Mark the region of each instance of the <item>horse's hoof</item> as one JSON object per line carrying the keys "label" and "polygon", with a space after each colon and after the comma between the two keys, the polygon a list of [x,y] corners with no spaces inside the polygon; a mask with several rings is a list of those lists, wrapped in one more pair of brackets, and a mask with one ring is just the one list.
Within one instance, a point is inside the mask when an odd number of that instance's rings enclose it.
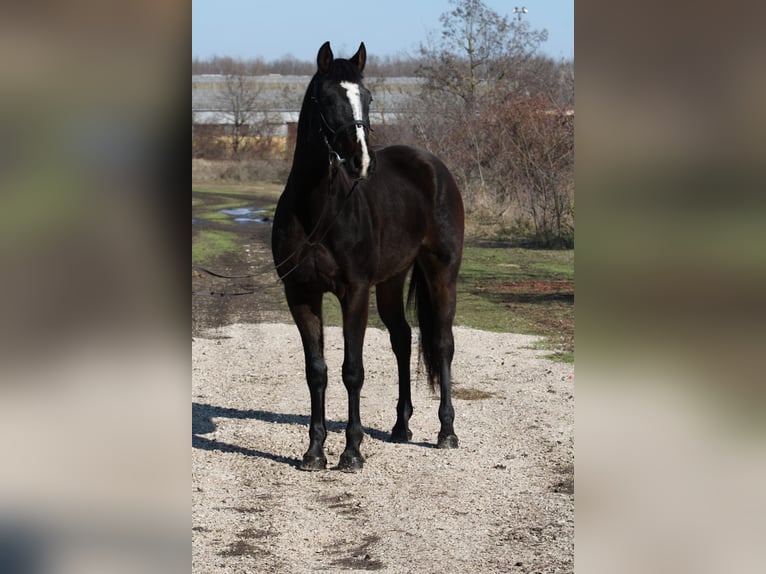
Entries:
{"label": "horse's hoof", "polygon": [[327,461],[324,456],[320,456],[312,455],[307,453],[303,458],[302,462],[299,467],[300,470],[309,471],[316,471],[325,470]]}
{"label": "horse's hoof", "polygon": [[364,458],[360,455],[352,455],[345,452],[341,454],[338,466],[338,469],[344,472],[357,472],[363,469]]}
{"label": "horse's hoof", "polygon": [[412,438],[412,432],[408,429],[402,429],[395,427],[392,431],[390,439],[392,443],[405,443],[409,442]]}
{"label": "horse's hoof", "polygon": [[458,439],[456,435],[451,434],[446,436],[439,435],[437,444],[437,448],[444,449],[454,449],[458,448]]}

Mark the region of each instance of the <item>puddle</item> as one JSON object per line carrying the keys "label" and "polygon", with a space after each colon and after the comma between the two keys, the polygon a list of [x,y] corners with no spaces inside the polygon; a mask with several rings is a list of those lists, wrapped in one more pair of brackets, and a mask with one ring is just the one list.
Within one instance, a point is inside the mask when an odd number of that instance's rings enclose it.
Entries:
{"label": "puddle", "polygon": [[221,213],[224,213],[232,217],[235,222],[246,223],[250,222],[265,223],[269,222],[271,220],[264,215],[267,211],[260,209],[257,210],[250,207],[241,207],[243,208],[225,209],[220,210]]}

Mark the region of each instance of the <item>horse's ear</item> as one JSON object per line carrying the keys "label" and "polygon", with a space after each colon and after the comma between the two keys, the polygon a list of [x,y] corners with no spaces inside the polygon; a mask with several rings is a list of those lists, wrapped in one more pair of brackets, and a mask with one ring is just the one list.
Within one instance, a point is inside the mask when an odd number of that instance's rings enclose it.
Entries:
{"label": "horse's ear", "polygon": [[328,41],[323,44],[319,50],[317,57],[317,63],[319,71],[323,72],[327,71],[334,58],[333,53],[330,47],[330,42]]}
{"label": "horse's ear", "polygon": [[361,42],[358,50],[350,60],[350,62],[356,66],[359,69],[360,73],[363,71],[366,63],[366,49],[364,43],[365,42]]}

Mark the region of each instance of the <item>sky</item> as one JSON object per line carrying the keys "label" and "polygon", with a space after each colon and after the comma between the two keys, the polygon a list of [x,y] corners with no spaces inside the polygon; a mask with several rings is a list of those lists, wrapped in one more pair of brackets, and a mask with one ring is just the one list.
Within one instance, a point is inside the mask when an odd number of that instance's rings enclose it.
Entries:
{"label": "sky", "polygon": [[[429,32],[440,32],[439,15],[452,9],[448,0],[192,0],[192,57],[204,59],[217,55],[244,59],[259,58],[269,61],[290,55],[299,60],[313,60],[322,43],[330,40],[335,57],[351,57],[363,40],[369,56],[399,56],[416,55],[418,45],[425,40]],[[487,6],[502,15],[515,18],[512,9],[526,7],[528,11],[524,16],[533,29],[547,29],[549,40],[540,47],[543,53],[555,59],[574,59],[574,0],[484,0]]]}

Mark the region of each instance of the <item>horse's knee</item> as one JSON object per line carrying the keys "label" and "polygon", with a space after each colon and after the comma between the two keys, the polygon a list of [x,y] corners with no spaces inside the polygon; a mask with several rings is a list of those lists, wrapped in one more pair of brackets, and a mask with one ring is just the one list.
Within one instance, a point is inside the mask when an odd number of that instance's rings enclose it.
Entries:
{"label": "horse's knee", "polygon": [[324,387],[327,383],[327,367],[324,358],[320,356],[306,357],[306,377],[307,381],[310,386],[319,386]]}
{"label": "horse's knee", "polygon": [[364,368],[361,360],[347,360],[343,362],[342,371],[342,378],[345,386],[350,389],[353,388],[359,388],[362,386],[364,379]]}

